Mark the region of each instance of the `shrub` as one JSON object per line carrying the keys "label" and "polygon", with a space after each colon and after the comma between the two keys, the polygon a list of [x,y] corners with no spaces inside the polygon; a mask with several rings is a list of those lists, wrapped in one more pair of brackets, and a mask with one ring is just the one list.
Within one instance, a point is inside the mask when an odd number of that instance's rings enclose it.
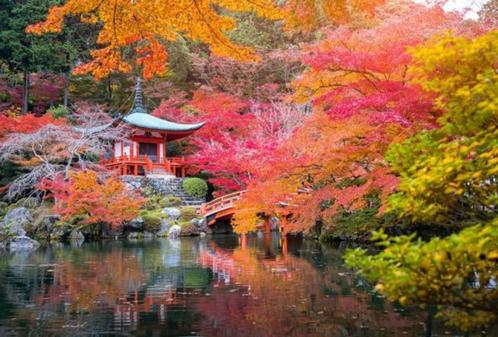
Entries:
{"label": "shrub", "polygon": [[70,112],[68,108],[62,105],[59,105],[55,107],[51,107],[51,108],[47,110],[47,113],[51,115],[54,119],[58,119],[69,116],[70,114]]}
{"label": "shrub", "polygon": [[160,212],[155,212],[143,211],[139,214],[144,222],[144,231],[153,233],[158,232],[161,228],[161,221],[162,217]]}
{"label": "shrub", "polygon": [[208,187],[207,182],[199,178],[188,178],[183,181],[183,187],[185,191],[189,196],[196,197],[204,197],[206,196],[208,191]]}
{"label": "shrub", "polygon": [[181,205],[182,203],[182,199],[173,195],[170,194],[164,198],[161,205],[163,208],[166,207],[176,207]]}
{"label": "shrub", "polygon": [[191,220],[197,217],[197,212],[196,208],[192,207],[184,207],[181,209],[181,213],[179,218],[179,222],[191,222]]}
{"label": "shrub", "polygon": [[156,210],[168,207],[175,207],[180,206],[182,202],[181,198],[170,195],[163,197],[162,195],[156,194],[152,194],[148,196],[146,200],[145,209],[150,210]]}

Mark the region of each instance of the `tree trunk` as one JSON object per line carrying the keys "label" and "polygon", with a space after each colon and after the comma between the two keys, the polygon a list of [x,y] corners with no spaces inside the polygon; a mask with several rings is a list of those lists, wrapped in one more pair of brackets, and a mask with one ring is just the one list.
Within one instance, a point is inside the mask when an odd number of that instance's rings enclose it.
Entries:
{"label": "tree trunk", "polygon": [[63,105],[66,107],[68,107],[69,91],[68,93],[69,81],[69,77],[68,73],[64,73],[63,78],[64,82],[63,95]]}
{"label": "tree trunk", "polygon": [[22,108],[22,112],[20,112],[24,115],[28,113],[29,103],[29,93],[30,79],[30,75],[28,70],[26,66],[23,73],[23,91]]}

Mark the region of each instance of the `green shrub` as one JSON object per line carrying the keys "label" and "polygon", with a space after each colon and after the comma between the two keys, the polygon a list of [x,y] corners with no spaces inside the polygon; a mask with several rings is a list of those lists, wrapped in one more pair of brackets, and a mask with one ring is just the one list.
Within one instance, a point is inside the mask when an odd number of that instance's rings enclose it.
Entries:
{"label": "green shrub", "polygon": [[144,208],[148,210],[157,210],[162,209],[166,207],[175,207],[180,206],[182,202],[181,198],[177,197],[173,195],[169,195],[165,197],[161,195],[157,194],[152,194],[147,197],[147,200],[145,205]]}
{"label": "green shrub", "polygon": [[193,178],[186,178],[183,182],[183,188],[188,195],[194,197],[204,197],[206,196],[208,191],[208,187],[207,182],[199,178]]}
{"label": "green shrub", "polygon": [[59,105],[55,107],[51,107],[51,108],[47,110],[47,113],[51,115],[54,119],[57,119],[69,116],[70,114],[70,112],[68,108],[62,105]]}
{"label": "green shrub", "polygon": [[182,203],[182,199],[171,194],[165,197],[164,197],[162,202],[161,207],[165,208],[166,207],[176,207],[181,205]]}
{"label": "green shrub", "polygon": [[140,213],[144,223],[144,231],[152,232],[156,232],[160,230],[161,224],[161,220],[164,216],[159,212],[161,211],[147,211],[145,210]]}
{"label": "green shrub", "polygon": [[192,220],[193,219],[197,217],[197,212],[196,208],[192,207],[185,207],[181,208],[181,213],[179,218],[179,222],[191,222]]}

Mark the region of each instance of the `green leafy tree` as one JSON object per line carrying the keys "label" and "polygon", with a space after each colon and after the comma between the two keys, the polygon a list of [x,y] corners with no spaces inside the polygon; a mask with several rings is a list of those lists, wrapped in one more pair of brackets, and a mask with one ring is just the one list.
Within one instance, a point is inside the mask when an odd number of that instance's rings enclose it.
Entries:
{"label": "green leafy tree", "polygon": [[39,71],[63,74],[65,79],[63,104],[67,106],[68,100],[68,90],[69,80],[68,75],[75,63],[86,58],[88,49],[93,46],[95,37],[91,28],[87,25],[81,23],[73,18],[67,18],[71,23],[60,34],[50,34],[39,36],[28,34],[25,30],[28,25],[44,20],[50,7],[61,3],[61,0],[30,0],[18,1],[0,0],[0,62],[6,64],[12,73],[23,73],[23,95],[22,114],[27,113],[29,108],[30,73]]}

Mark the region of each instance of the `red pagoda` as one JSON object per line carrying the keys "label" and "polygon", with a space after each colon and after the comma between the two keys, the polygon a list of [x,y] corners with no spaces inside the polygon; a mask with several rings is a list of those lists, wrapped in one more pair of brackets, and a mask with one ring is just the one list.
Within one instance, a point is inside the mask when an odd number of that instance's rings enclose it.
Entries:
{"label": "red pagoda", "polygon": [[137,175],[160,174],[171,175],[179,177],[185,177],[186,169],[184,157],[172,157],[167,154],[167,143],[187,137],[202,127],[205,123],[191,124],[182,124],[169,121],[150,115],[145,109],[143,105],[141,81],[138,77],[135,92],[135,97],[133,106],[129,113],[121,120],[133,128],[132,134],[127,140],[123,141],[115,142],[111,158],[102,162],[106,167],[113,170],[117,170],[119,175]]}

